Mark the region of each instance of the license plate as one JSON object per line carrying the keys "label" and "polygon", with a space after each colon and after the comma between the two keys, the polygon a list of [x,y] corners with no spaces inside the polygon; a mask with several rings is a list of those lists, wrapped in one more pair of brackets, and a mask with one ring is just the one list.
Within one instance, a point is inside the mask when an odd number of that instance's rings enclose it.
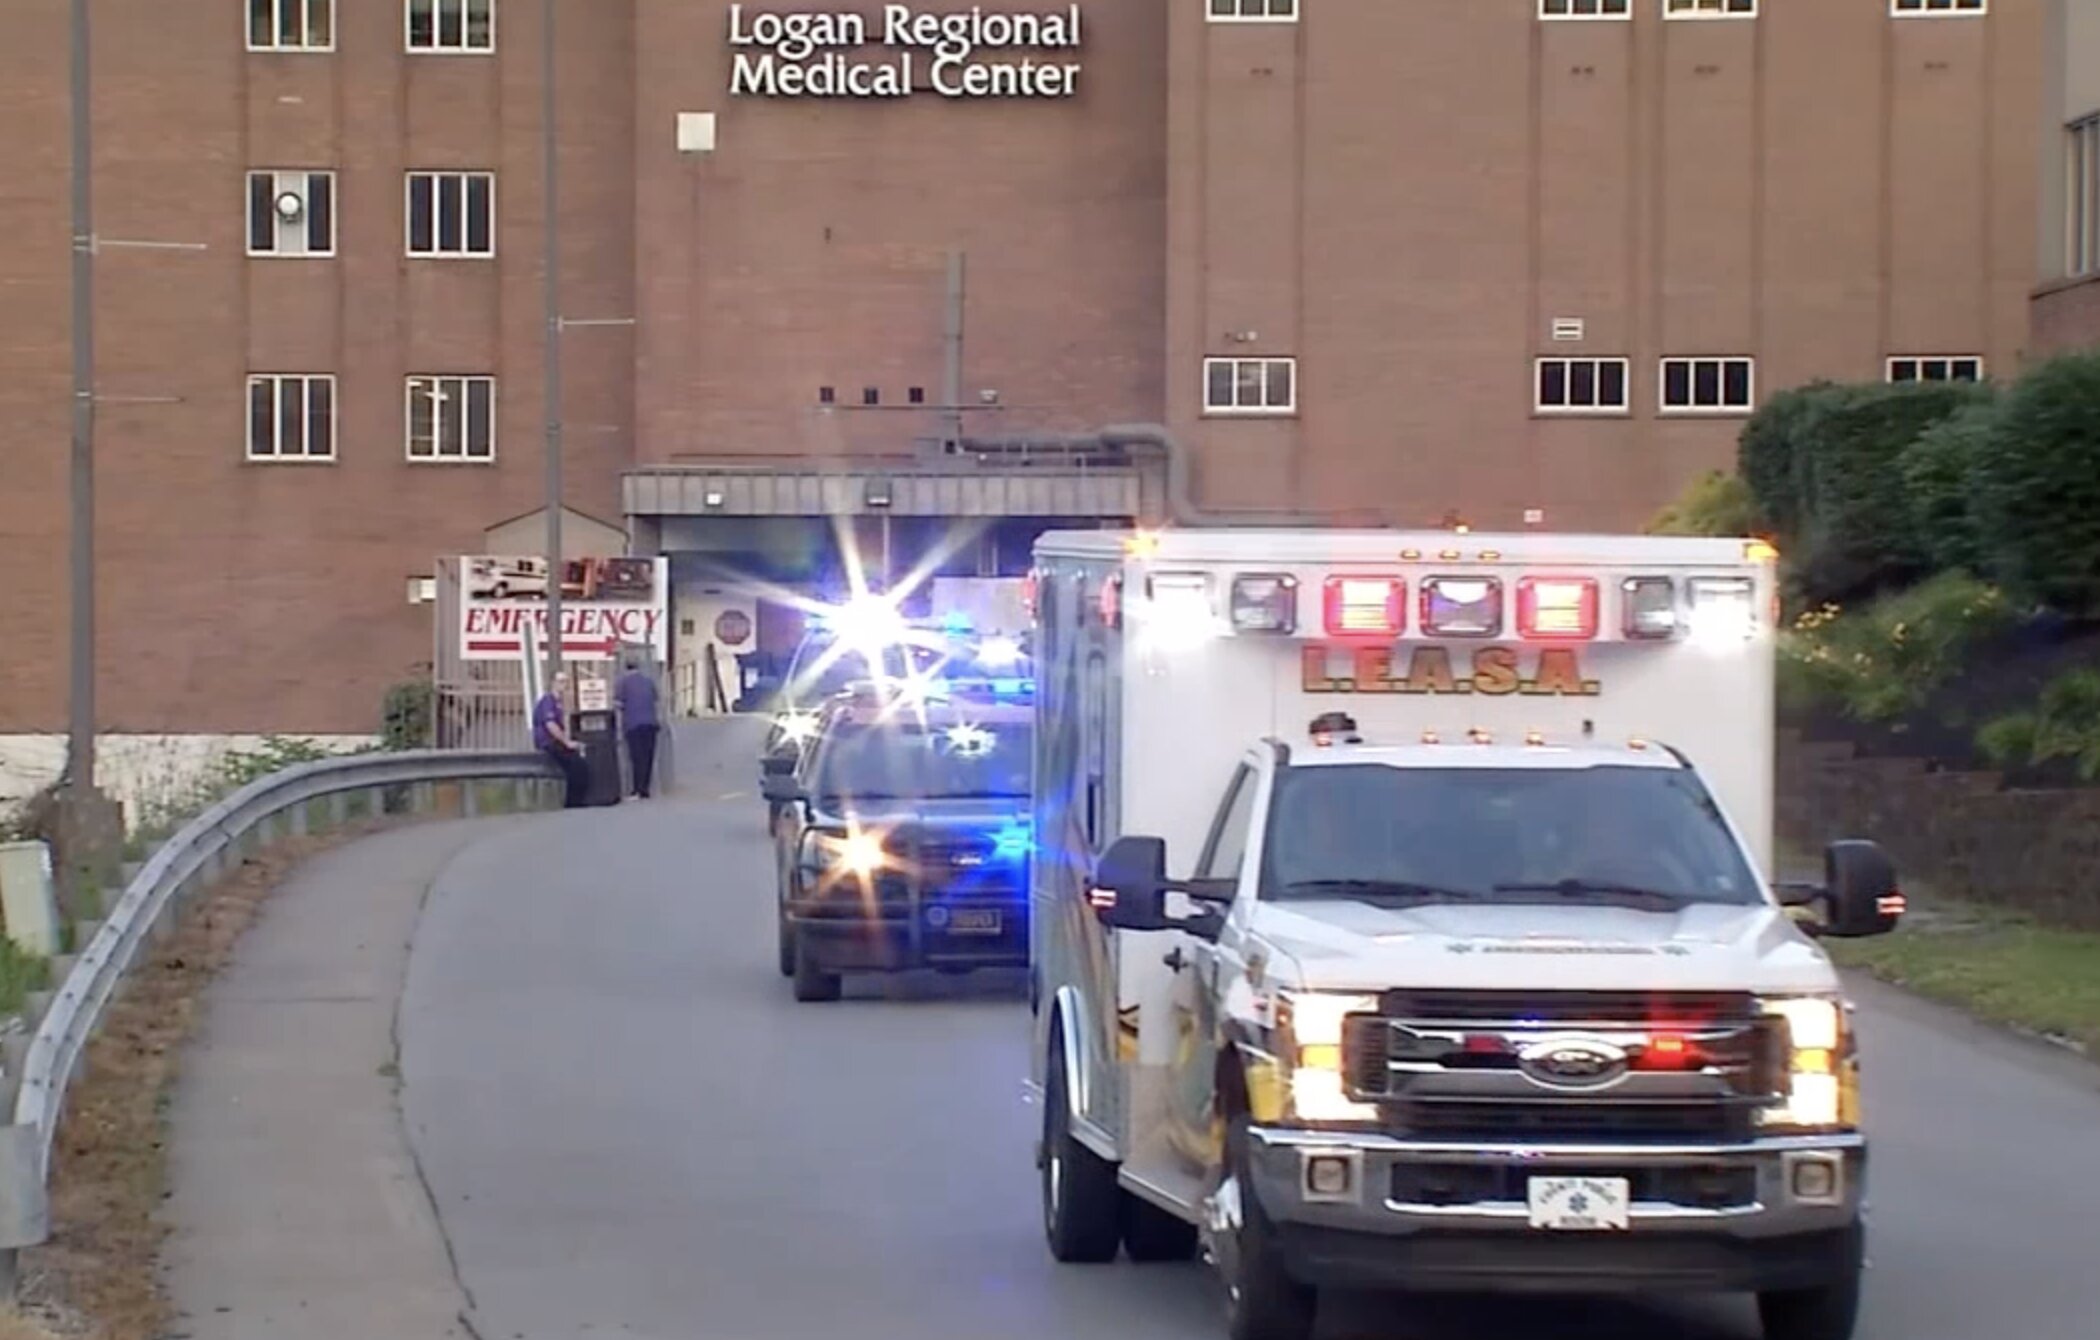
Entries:
{"label": "license plate", "polygon": [[957,909],[950,912],[946,929],[951,935],[996,936],[1002,931],[1003,919],[1000,911],[993,909]]}
{"label": "license plate", "polygon": [[1528,1178],[1529,1224],[1534,1228],[1561,1231],[1623,1230],[1629,1228],[1630,1186],[1628,1179],[1578,1176]]}

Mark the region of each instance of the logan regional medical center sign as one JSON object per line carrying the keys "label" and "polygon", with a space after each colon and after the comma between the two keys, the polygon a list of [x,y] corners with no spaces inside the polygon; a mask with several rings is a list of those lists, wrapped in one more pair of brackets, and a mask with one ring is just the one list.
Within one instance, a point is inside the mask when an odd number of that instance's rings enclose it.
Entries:
{"label": "logan regional medical center sign", "polygon": [[[731,4],[728,17],[732,95],[783,98],[908,98],[925,87],[948,99],[1067,98],[1076,94],[1081,66],[1077,61],[1029,54],[1077,51],[1082,41],[1081,7],[1075,3],[1060,11],[1037,13],[985,12],[981,7],[958,13],[926,13],[902,4],[885,5],[878,16],[839,12],[775,12]],[[888,53],[874,57],[863,54],[878,46]]]}

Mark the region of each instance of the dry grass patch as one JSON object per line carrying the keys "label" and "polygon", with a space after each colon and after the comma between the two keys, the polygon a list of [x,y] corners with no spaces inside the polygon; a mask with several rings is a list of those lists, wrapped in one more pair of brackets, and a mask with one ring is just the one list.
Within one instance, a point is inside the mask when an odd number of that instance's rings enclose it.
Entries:
{"label": "dry grass patch", "polygon": [[[156,1340],[168,1333],[172,1311],[159,1283],[158,1257],[167,1229],[157,1216],[167,1192],[165,1115],[183,1046],[201,1014],[203,992],[274,889],[296,865],[320,851],[394,825],[381,819],[325,835],[285,840],[244,862],[186,908],[173,936],[143,950],[88,1049],[85,1065],[71,1092],[54,1148],[51,1242],[22,1253],[24,1311],[49,1318],[56,1333],[105,1340]],[[10,1330],[0,1318],[0,1340],[50,1340],[52,1331]]]}

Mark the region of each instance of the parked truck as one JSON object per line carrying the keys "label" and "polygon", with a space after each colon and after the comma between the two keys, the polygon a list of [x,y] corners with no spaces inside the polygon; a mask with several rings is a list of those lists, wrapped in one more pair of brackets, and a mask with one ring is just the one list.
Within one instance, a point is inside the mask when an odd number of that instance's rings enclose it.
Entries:
{"label": "parked truck", "polygon": [[1752,1293],[1770,1340],[1847,1340],[1858,1310],[1867,1161],[1852,1010],[1816,937],[1888,933],[1904,910],[1891,861],[1870,841],[1832,844],[1820,885],[1776,883],[1774,821],[1775,554],[1761,541],[1526,534],[1178,530],[1158,534],[1050,533],[1036,547],[1037,706],[1031,982],[1043,1224],[1052,1254],[1067,1262],[1209,1258],[1223,1283],[1232,1340],[1305,1340],[1322,1290]]}

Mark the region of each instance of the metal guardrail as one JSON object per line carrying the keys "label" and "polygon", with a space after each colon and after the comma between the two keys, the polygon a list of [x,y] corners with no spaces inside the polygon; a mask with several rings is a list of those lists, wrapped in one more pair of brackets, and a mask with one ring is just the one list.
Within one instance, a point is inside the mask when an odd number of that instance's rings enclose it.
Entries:
{"label": "metal guardrail", "polygon": [[[559,795],[558,773],[539,755],[517,751],[437,750],[353,755],[299,764],[254,781],[217,803],[166,840],[138,870],[64,973],[21,1056],[11,1124],[0,1127],[0,1254],[46,1242],[50,1235],[49,1177],[51,1150],[68,1090],[101,1017],[144,944],[169,929],[186,896],[223,872],[230,856],[238,857],[281,837],[315,832],[311,810],[318,801],[329,801],[327,827],[339,827],[351,818],[351,799],[362,792],[369,800],[359,817],[435,810],[440,784],[461,783],[459,810],[466,817],[480,812],[478,783],[510,781],[520,808],[538,808]],[[390,794],[409,788],[406,807],[390,805]],[[0,1276],[11,1275],[10,1262],[0,1262]]]}

